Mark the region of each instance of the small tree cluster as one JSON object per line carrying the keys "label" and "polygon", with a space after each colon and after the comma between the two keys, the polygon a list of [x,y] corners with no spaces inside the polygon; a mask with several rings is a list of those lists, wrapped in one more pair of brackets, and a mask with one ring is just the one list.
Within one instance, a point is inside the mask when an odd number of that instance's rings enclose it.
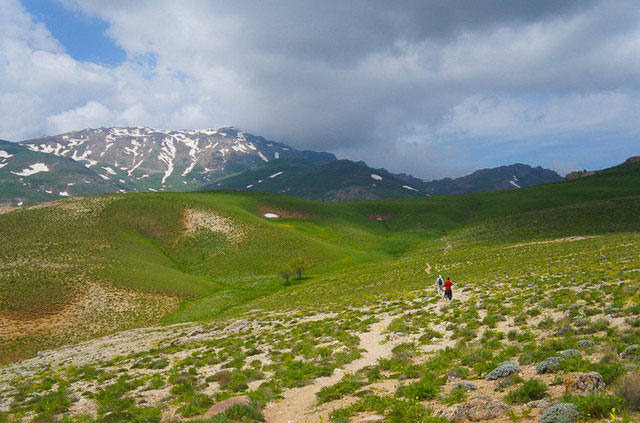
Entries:
{"label": "small tree cluster", "polygon": [[289,260],[286,265],[282,268],[279,274],[285,281],[285,285],[289,285],[289,280],[291,276],[296,275],[299,280],[302,279],[303,272],[307,270],[309,266],[309,262],[305,259],[301,257],[296,257]]}

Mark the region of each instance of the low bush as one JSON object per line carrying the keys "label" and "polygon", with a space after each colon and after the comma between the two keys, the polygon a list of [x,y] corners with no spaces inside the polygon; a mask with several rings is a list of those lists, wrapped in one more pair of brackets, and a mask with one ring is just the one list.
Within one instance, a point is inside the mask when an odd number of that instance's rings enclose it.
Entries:
{"label": "low bush", "polygon": [[582,417],[588,419],[600,419],[609,416],[613,410],[620,410],[624,408],[626,404],[625,398],[613,395],[601,395],[591,394],[586,396],[574,395],[565,395],[563,398],[563,402],[572,403],[576,405],[580,411]]}
{"label": "low bush", "polygon": [[548,389],[547,385],[538,379],[531,379],[526,381],[519,387],[505,396],[505,401],[509,403],[525,403],[530,401],[542,399],[545,396]]}
{"label": "low bush", "polygon": [[621,394],[626,400],[630,408],[636,410],[640,410],[640,370],[630,374],[623,378],[622,383],[620,388]]}
{"label": "low bush", "polygon": [[422,401],[423,400],[431,400],[436,398],[440,391],[442,385],[443,385],[442,381],[433,375],[429,375],[424,377],[418,381],[411,384],[399,387],[396,392],[396,395],[409,399]]}

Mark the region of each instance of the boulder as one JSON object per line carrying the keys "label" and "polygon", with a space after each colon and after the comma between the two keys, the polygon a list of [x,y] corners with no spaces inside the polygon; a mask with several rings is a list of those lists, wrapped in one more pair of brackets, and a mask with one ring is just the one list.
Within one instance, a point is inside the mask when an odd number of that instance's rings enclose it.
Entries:
{"label": "boulder", "polygon": [[577,342],[577,345],[581,348],[587,348],[591,347],[595,345],[595,342],[591,340],[581,340]]}
{"label": "boulder", "polygon": [[621,353],[621,357],[624,358],[628,358],[636,360],[640,360],[640,344],[635,344],[628,347]]}
{"label": "boulder", "polygon": [[569,349],[560,352],[560,355],[566,358],[570,358],[579,357],[581,354],[579,350],[575,349]]}
{"label": "boulder", "polygon": [[228,408],[235,404],[249,404],[252,400],[247,396],[239,396],[237,397],[233,397],[215,404],[205,413],[204,417],[211,417],[220,414],[224,413]]}
{"label": "boulder", "polygon": [[591,393],[596,394],[602,393],[606,390],[606,385],[602,376],[597,372],[590,372],[588,373],[573,373],[568,375],[565,379],[565,387],[566,393],[582,395],[591,394]]}
{"label": "boulder", "polygon": [[496,380],[501,378],[505,378],[513,374],[522,372],[522,369],[516,364],[510,361],[506,361],[502,363],[488,374],[485,379],[488,380]]}
{"label": "boulder", "polygon": [[575,404],[567,403],[558,403],[546,409],[541,416],[539,422],[542,423],[576,423],[580,417],[580,412]]}
{"label": "boulder", "polygon": [[454,389],[463,389],[467,391],[474,391],[478,389],[476,385],[470,382],[461,382],[454,385]]}
{"label": "boulder", "polygon": [[486,398],[479,398],[460,405],[454,410],[450,417],[450,420],[455,421],[463,421],[467,420],[472,422],[486,420],[492,420],[512,409],[510,406],[503,402],[496,402]]}
{"label": "boulder", "polygon": [[536,367],[536,371],[538,374],[551,373],[558,369],[565,360],[565,357],[551,357],[539,363]]}
{"label": "boulder", "polygon": [[527,403],[527,407],[534,408],[545,409],[551,406],[552,403],[547,399],[541,399],[539,400],[531,401]]}

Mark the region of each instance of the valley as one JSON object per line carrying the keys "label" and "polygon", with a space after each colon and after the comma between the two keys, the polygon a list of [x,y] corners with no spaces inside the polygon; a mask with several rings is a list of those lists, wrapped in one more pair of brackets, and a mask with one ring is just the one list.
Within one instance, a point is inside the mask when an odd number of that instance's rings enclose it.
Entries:
{"label": "valley", "polygon": [[[542,421],[578,421],[608,421],[613,413],[620,422],[636,420],[640,313],[640,162],[625,164],[576,180],[515,190],[447,197],[326,203],[267,193],[233,192],[131,193],[72,199],[4,210],[0,217],[0,293],[0,351],[4,366],[0,368],[0,421],[133,422],[353,422]],[[279,275],[288,261],[299,256],[309,263],[300,280],[293,276],[288,285]],[[454,279],[453,302],[446,302],[434,292],[437,274]]]}

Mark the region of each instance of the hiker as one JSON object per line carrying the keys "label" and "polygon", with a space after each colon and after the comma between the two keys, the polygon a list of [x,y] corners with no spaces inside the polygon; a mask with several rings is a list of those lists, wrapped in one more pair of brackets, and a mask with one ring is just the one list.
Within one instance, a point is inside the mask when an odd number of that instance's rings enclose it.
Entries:
{"label": "hiker", "polygon": [[452,282],[450,278],[448,277],[444,285],[445,289],[444,298],[451,302],[452,299]]}
{"label": "hiker", "polygon": [[436,282],[437,290],[438,295],[443,295],[443,287],[444,283],[443,279],[441,275],[439,275]]}

